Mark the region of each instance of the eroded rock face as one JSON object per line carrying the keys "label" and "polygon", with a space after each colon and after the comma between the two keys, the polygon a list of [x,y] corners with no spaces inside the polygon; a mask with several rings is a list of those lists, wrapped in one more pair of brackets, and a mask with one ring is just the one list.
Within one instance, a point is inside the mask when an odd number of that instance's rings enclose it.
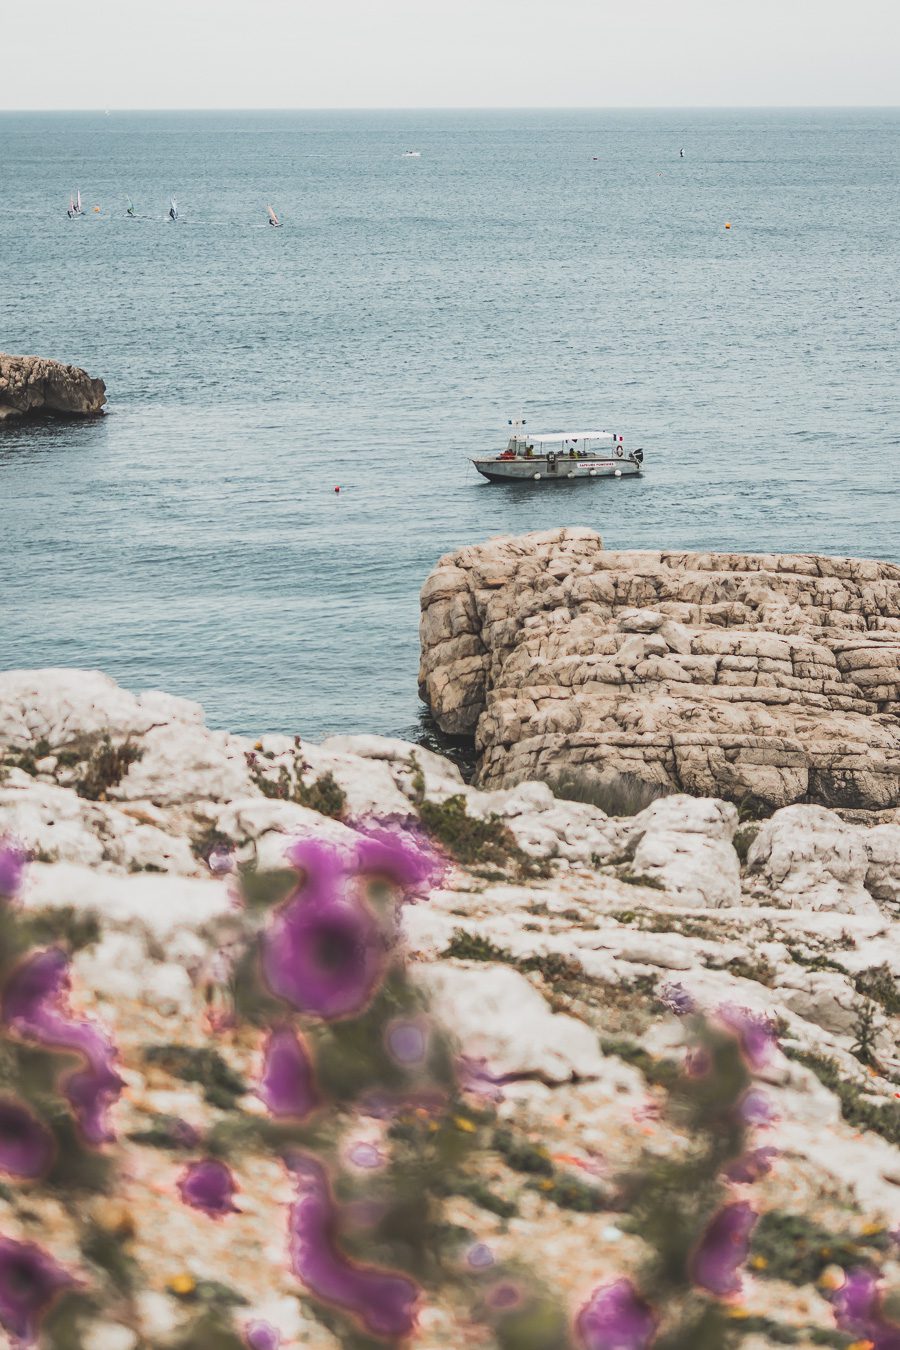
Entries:
{"label": "eroded rock face", "polygon": [[443,557],[422,588],[420,690],[443,730],[474,735],[481,756],[479,782],[492,788],[534,778],[551,781],[576,772],[603,780],[631,774],[674,790],[738,800],[751,796],[773,808],[808,799],[839,807],[884,810],[900,802],[900,567],[888,563],[807,555],[755,555],[604,551],[599,535],[579,529],[494,539]]}
{"label": "eroded rock face", "polygon": [[20,356],[0,353],[0,423],[6,418],[31,414],[50,413],[83,416],[94,416],[100,414],[106,401],[105,383],[101,380],[92,378],[81,368],[38,356]]}

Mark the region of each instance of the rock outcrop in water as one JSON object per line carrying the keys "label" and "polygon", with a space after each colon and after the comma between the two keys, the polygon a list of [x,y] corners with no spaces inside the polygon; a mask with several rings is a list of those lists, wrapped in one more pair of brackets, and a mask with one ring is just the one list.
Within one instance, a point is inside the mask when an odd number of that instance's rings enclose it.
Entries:
{"label": "rock outcrop in water", "polygon": [[44,414],[48,413],[77,416],[95,416],[100,414],[106,401],[105,383],[93,378],[80,368],[37,356],[22,356],[0,353],[0,422],[9,417]]}
{"label": "rock outcrop in water", "polygon": [[442,558],[422,590],[420,689],[440,726],[449,733],[474,733],[480,755],[479,782],[490,787],[536,778],[551,782],[573,774],[606,779],[631,774],[674,790],[756,800],[774,808],[805,800],[848,809],[884,810],[900,803],[900,567],[884,563],[809,555],[758,555],[604,551],[600,537],[588,529],[573,529],[490,540]]}
{"label": "rock outcrop in water", "polygon": [[[720,800],[669,796],[633,817],[614,818],[589,805],[557,800],[540,782],[487,793],[465,785],[453,765],[416,746],[369,735],[335,737],[318,746],[271,734],[256,742],[206,728],[198,705],[155,692],[136,697],[96,672],[50,670],[0,674],[0,838],[17,838],[31,854],[19,900],[49,941],[80,933],[72,959],[72,999],[82,1015],[114,1028],[124,1089],[111,1111],[120,1173],[116,1194],[90,1199],[91,1243],[78,1223],[88,1201],[40,1186],[0,1188],[0,1233],[22,1242],[37,1242],[93,1292],[107,1289],[106,1254],[112,1243],[128,1274],[127,1298],[107,1298],[85,1329],[84,1345],[111,1350],[208,1344],[190,1336],[204,1298],[227,1299],[240,1326],[262,1317],[280,1334],[282,1350],[346,1345],[291,1273],[285,1254],[293,1190],[276,1158],[244,1142],[235,1157],[238,1207],[220,1222],[180,1202],[177,1182],[198,1137],[245,1141],[257,1119],[260,1036],[222,1021],[210,1038],[210,1009],[229,997],[230,961],[254,915],[236,903],[235,869],[284,869],[290,841],[309,836],[357,845],[359,818],[373,814],[460,825],[459,801],[493,844],[488,864],[455,862],[428,900],[403,910],[412,975],[487,1082],[502,1081],[479,1118],[497,1117],[464,1180],[429,1217],[453,1243],[482,1243],[504,1263],[540,1268],[575,1313],[594,1283],[640,1267],[643,1244],[620,1220],[623,1199],[607,1191],[616,1173],[679,1157],[685,1139],[664,1120],[666,1084],[691,1043],[689,1028],[671,1010],[737,1008],[778,1024],[781,1041],[764,1068],[765,1120],[753,1129],[774,1170],[738,1190],[763,1216],[739,1307],[747,1350],[826,1343],[835,1323],[818,1274],[833,1261],[879,1263],[896,1286],[900,1272],[888,1231],[900,1224],[900,1057],[900,824],[860,828],[817,806],[791,806],[760,825],[739,827],[735,806]],[[427,1295],[415,1344],[425,1350],[497,1343],[473,1336],[469,1304],[450,1289]],[[339,1137],[395,1147],[383,1121],[346,1114]],[[588,559],[591,538],[575,536],[568,549]],[[316,810],[327,774],[332,818]],[[215,1081],[200,1072],[214,1046]],[[566,550],[550,566],[563,573]]]}

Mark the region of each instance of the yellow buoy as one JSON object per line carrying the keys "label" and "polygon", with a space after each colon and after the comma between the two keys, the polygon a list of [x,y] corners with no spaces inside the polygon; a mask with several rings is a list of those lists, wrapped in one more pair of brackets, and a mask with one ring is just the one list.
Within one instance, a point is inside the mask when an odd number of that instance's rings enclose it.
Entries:
{"label": "yellow buoy", "polygon": [[100,206],[96,206],[92,209],[95,213],[99,213],[101,210]]}

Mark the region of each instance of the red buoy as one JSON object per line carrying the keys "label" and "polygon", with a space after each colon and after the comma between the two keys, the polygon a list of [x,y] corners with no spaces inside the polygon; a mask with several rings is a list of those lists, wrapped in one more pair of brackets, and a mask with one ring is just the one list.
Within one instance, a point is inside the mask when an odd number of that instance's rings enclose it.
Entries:
{"label": "red buoy", "polygon": [[334,493],[339,494],[341,490],[340,486],[336,485],[334,488]]}

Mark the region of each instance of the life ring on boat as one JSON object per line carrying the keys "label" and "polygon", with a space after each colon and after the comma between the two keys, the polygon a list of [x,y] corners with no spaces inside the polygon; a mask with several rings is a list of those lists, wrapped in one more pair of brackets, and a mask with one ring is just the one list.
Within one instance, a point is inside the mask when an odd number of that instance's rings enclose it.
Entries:
{"label": "life ring on boat", "polygon": [[615,455],[620,458],[623,457],[624,452],[621,445],[616,445],[615,450]]}

